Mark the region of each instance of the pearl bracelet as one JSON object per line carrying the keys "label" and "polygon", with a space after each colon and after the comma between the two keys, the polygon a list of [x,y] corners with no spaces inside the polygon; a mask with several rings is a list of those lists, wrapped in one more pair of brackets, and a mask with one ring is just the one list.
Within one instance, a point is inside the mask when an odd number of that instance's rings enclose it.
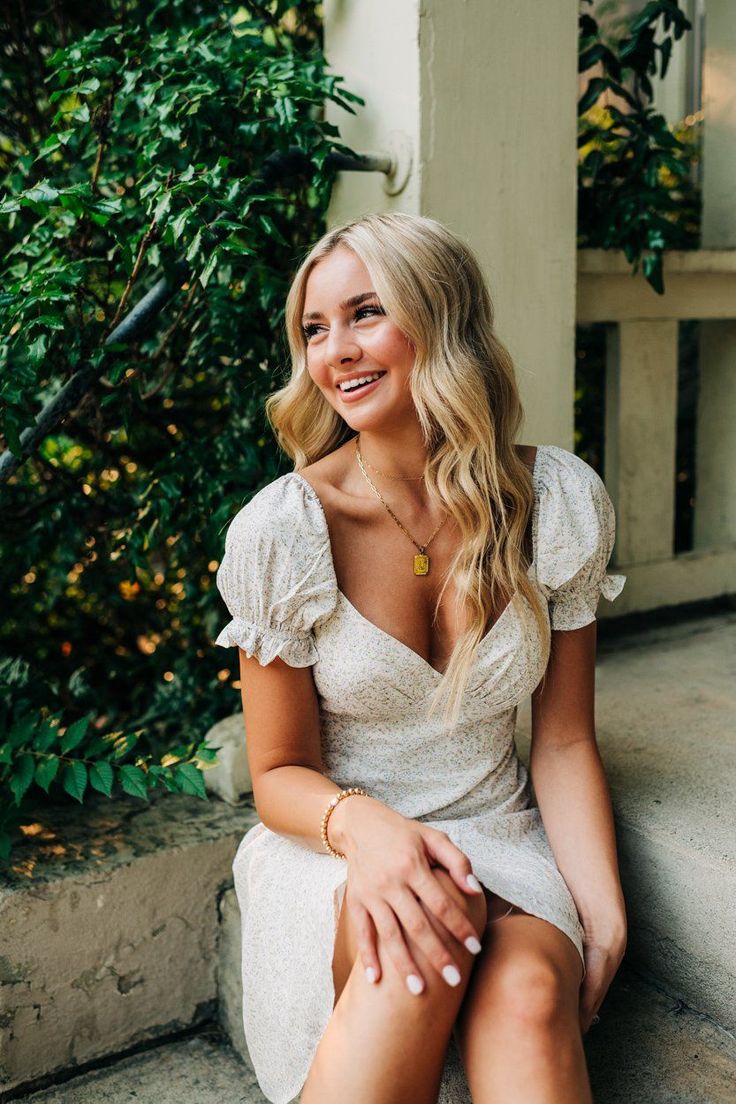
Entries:
{"label": "pearl bracelet", "polygon": [[342,790],[332,798],[328,804],[322,817],[321,826],[321,839],[326,850],[332,855],[337,858],[346,859],[345,855],[336,850],[330,845],[327,834],[327,825],[330,817],[334,809],[341,800],[352,795],[358,795],[369,796],[364,789],[357,787],[353,787]]}

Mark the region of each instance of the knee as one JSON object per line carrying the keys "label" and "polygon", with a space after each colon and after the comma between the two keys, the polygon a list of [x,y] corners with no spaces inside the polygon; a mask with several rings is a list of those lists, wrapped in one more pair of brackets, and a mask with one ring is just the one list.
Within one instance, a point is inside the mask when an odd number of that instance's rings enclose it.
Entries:
{"label": "knee", "polygon": [[526,953],[505,964],[497,962],[492,987],[492,999],[498,1014],[525,1030],[547,1031],[556,1024],[567,1006],[566,985],[562,972],[556,964],[544,955]]}

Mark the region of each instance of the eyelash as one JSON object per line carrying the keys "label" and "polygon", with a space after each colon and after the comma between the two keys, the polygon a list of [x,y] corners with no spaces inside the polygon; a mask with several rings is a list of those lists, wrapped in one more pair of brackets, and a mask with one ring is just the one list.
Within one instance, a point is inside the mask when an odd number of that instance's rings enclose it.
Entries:
{"label": "eyelash", "polygon": [[[374,312],[378,315],[385,315],[385,310],[381,307],[375,305],[356,308],[354,315],[355,320],[366,311],[370,312]],[[310,323],[303,327],[303,332],[307,341],[317,332],[320,324],[314,323]]]}

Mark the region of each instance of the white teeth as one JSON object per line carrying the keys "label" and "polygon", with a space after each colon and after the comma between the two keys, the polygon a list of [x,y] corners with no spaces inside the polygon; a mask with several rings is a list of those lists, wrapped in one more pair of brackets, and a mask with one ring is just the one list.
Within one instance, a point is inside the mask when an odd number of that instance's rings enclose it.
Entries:
{"label": "white teeth", "polygon": [[357,378],[343,384],[338,385],[341,391],[349,391],[360,385],[381,377],[383,373],[375,373],[369,376]]}

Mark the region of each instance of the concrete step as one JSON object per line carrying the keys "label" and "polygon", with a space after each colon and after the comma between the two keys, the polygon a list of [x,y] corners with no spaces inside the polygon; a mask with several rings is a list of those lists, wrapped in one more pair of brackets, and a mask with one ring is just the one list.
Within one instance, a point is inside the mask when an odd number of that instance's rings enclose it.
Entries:
{"label": "concrete step", "polygon": [[[595,1104],[732,1104],[736,1079],[736,1040],[701,1016],[692,1012],[624,969],[619,972],[602,1010],[601,1022],[589,1032],[585,1042]],[[126,1058],[34,1094],[17,1098],[29,1104],[128,1104],[132,1100],[147,1104],[266,1104],[251,1070],[219,1034],[214,1031],[161,1046]]]}
{"label": "concrete step", "polygon": [[253,1074],[217,1030],[158,1046],[149,1050],[131,1055],[52,1087],[17,1099],[34,1104],[128,1104],[133,1100],[140,1104],[266,1104]]}
{"label": "concrete step", "polygon": [[[628,959],[667,990],[732,1031],[736,1031],[736,784],[736,742],[733,735],[736,712],[736,616],[733,612],[641,629],[614,632],[608,622],[601,630],[596,678],[596,730],[614,804],[620,865],[629,921]],[[519,714],[519,752],[528,762],[529,704]]]}
{"label": "concrete step", "polygon": [[253,809],[163,792],[153,794],[150,804],[137,799],[110,801],[99,796],[80,805],[39,806],[28,813],[24,841],[14,854],[13,866],[0,882],[0,1095],[57,1071],[64,1071],[216,1017],[217,985],[218,899],[232,883],[231,865],[238,842],[256,818]]}

